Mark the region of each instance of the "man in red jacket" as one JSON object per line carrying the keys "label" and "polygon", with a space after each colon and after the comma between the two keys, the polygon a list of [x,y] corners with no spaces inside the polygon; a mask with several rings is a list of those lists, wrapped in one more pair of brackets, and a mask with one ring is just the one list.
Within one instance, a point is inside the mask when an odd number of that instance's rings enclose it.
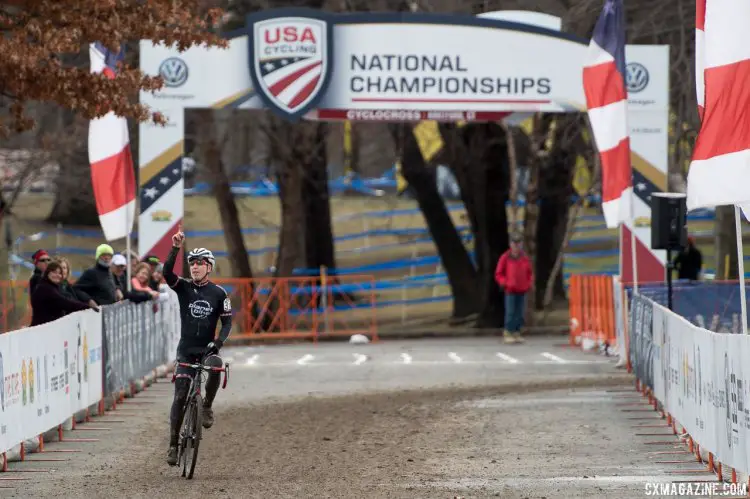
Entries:
{"label": "man in red jacket", "polygon": [[533,274],[530,260],[522,249],[522,237],[518,233],[511,236],[510,249],[503,253],[498,262],[495,273],[495,279],[505,296],[505,326],[504,337],[505,343],[522,343],[521,330],[524,320],[524,305],[526,293],[531,289]]}

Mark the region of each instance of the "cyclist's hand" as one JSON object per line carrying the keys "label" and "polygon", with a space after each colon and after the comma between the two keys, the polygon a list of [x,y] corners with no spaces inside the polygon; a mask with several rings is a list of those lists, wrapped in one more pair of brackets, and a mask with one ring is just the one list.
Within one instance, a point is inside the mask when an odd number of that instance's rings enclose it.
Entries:
{"label": "cyclist's hand", "polygon": [[218,354],[219,351],[221,347],[222,342],[220,340],[216,340],[216,341],[209,343],[206,348],[206,355]]}
{"label": "cyclist's hand", "polygon": [[179,231],[175,233],[172,237],[172,243],[173,247],[181,247],[183,244],[185,239],[185,235],[180,229]]}

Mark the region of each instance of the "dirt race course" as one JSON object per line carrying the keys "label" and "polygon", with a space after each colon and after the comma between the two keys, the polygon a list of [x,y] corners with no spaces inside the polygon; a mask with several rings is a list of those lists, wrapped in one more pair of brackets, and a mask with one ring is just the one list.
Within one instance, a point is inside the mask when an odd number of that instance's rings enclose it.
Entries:
{"label": "dirt race course", "polygon": [[[34,454],[29,457],[54,456],[65,461],[11,463],[11,469],[40,472],[3,474],[27,480],[1,483],[0,497],[29,498],[206,498],[326,497],[337,498],[396,498],[506,497],[510,498],[643,497],[646,482],[672,482],[674,465],[659,464],[649,452],[673,447],[647,445],[648,438],[635,436],[633,416],[660,421],[654,412],[624,412],[622,406],[639,400],[622,390],[632,388],[631,377],[614,368],[615,361],[557,346],[562,338],[533,338],[528,344],[508,347],[491,338],[465,340],[390,341],[374,345],[322,344],[240,350],[231,348],[221,354],[234,360],[228,388],[217,395],[215,427],[204,432],[195,479],[187,481],[165,463],[168,410],[173,386],[164,379],[105,415],[66,433],[66,437],[98,438],[98,442],[67,442],[47,444],[44,450],[79,449],[80,453]],[[671,439],[666,429],[650,431],[664,435],[650,440]],[[685,455],[683,469],[696,469]],[[692,479],[708,479],[704,473]]]}

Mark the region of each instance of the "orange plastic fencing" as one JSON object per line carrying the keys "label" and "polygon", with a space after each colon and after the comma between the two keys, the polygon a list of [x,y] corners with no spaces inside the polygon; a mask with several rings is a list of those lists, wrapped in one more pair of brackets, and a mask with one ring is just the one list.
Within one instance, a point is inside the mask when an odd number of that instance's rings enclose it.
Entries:
{"label": "orange plastic fencing", "polygon": [[31,310],[28,290],[29,286],[29,281],[0,281],[0,329],[0,333],[2,333],[16,330],[26,326],[31,322]]}
{"label": "orange plastic fencing", "polygon": [[603,344],[614,345],[616,341],[616,334],[615,315],[612,277],[605,275],[571,275],[569,284],[570,345],[577,345],[588,339],[599,345]]}
{"label": "orange plastic fencing", "polygon": [[335,336],[367,335],[373,342],[378,340],[377,331],[375,281],[372,275],[350,275],[333,277],[319,276],[285,278],[217,279],[216,283],[225,288],[230,295],[234,312],[232,339],[253,340],[318,339]]}
{"label": "orange plastic fencing", "polygon": [[[372,275],[348,275],[331,277],[258,278],[250,279],[228,278],[214,280],[229,292],[234,314],[231,339],[258,340],[318,339],[335,336],[367,335],[371,341],[378,341],[377,330],[375,280]],[[28,294],[28,281],[0,281],[0,326],[3,332],[12,331],[28,325],[31,319],[31,310]]]}

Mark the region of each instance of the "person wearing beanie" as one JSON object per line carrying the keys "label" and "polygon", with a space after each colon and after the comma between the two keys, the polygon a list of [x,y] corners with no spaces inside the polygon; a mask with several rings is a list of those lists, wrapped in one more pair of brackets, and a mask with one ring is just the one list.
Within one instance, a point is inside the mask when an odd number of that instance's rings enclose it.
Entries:
{"label": "person wearing beanie", "polygon": [[29,282],[29,297],[33,293],[51,259],[48,253],[42,249],[38,249],[32,256],[35,267]]}
{"label": "person wearing beanie", "polygon": [[74,285],[74,289],[82,291],[88,295],[99,305],[109,305],[123,299],[123,294],[117,286],[113,275],[110,270],[114,251],[110,245],[106,244],[101,244],[96,248],[95,255],[96,262],[94,266],[84,271],[82,275]]}

